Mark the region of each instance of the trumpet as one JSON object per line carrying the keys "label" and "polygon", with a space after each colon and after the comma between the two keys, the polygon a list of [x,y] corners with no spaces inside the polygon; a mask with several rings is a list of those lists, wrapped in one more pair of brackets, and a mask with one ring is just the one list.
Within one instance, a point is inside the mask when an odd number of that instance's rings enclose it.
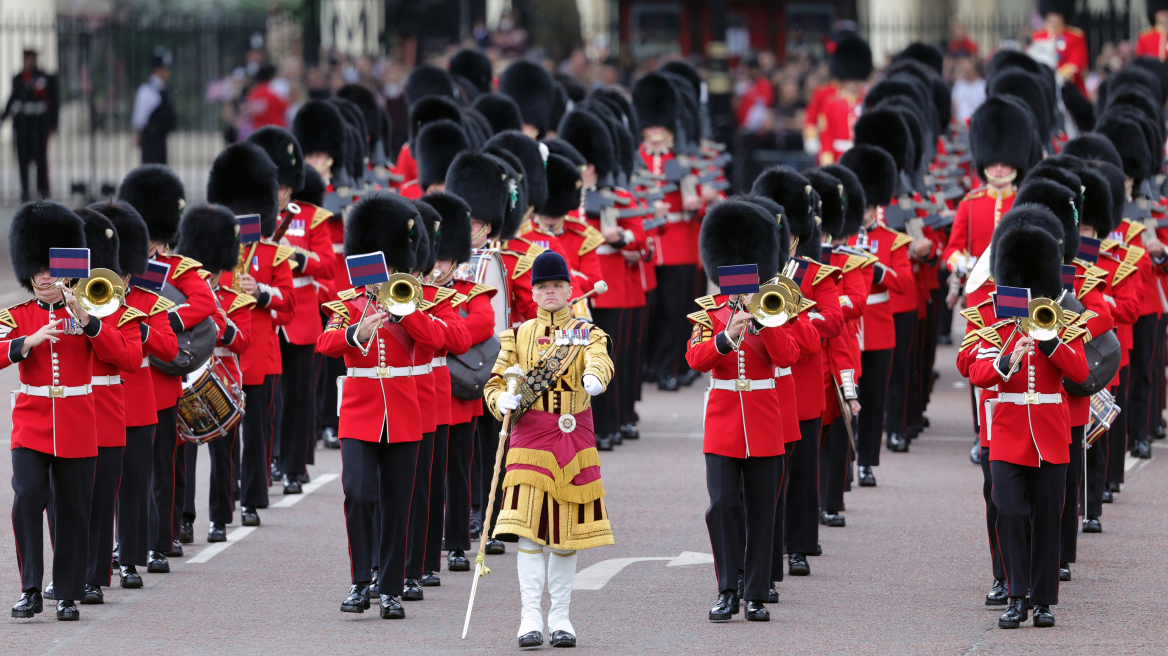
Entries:
{"label": "trumpet", "polygon": [[[1008,345],[1014,335],[1020,332],[1026,332],[1027,336],[1036,341],[1043,341],[1057,337],[1060,331],[1065,325],[1062,308],[1053,300],[1046,298],[1036,298],[1031,300],[1028,306],[1029,316],[1024,319],[1016,319],[1016,326],[1004,343]],[[1023,358],[1019,358],[1011,367],[1008,377],[1017,372],[1021,365]]]}
{"label": "trumpet", "polygon": [[789,286],[780,280],[781,276],[764,285],[752,297],[749,308],[753,318],[765,327],[775,327],[783,325],[798,312],[798,304]]}
{"label": "trumpet", "polygon": [[411,275],[403,273],[394,273],[386,283],[382,284],[378,292],[379,300],[389,313],[399,317],[403,317],[416,311],[423,300],[423,289],[421,283]]}
{"label": "trumpet", "polygon": [[[121,277],[111,270],[103,268],[91,269],[89,278],[79,280],[73,288],[79,305],[92,317],[101,318],[111,315],[125,302],[125,285]],[[55,283],[58,288],[65,289],[65,283],[59,280]]]}

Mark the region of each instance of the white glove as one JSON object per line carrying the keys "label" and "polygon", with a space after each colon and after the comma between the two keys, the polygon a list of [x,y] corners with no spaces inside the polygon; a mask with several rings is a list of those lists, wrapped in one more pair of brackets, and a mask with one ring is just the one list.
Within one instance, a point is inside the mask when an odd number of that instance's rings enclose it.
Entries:
{"label": "white glove", "polygon": [[582,382],[585,389],[591,396],[597,396],[603,392],[603,386],[600,380],[594,374],[587,374],[582,377]]}
{"label": "white glove", "polygon": [[811,156],[817,156],[821,150],[821,144],[819,139],[804,139],[804,149],[805,153]]}
{"label": "white glove", "polygon": [[518,395],[507,392],[502,392],[497,398],[496,404],[498,409],[502,411],[511,411],[517,409],[520,402],[520,398]]}

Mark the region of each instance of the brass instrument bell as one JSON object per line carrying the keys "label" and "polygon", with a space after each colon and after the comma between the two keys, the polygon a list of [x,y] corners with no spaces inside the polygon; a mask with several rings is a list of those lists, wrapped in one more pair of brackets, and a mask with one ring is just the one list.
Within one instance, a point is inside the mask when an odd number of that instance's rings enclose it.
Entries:
{"label": "brass instrument bell", "polygon": [[381,285],[378,295],[380,302],[390,314],[400,317],[413,313],[424,299],[422,285],[418,280],[409,274],[401,273],[394,273],[389,280]]}
{"label": "brass instrument bell", "polygon": [[776,280],[763,285],[751,298],[749,309],[754,319],[766,327],[775,327],[783,325],[798,312],[798,305],[788,286]]}
{"label": "brass instrument bell", "polygon": [[1062,308],[1051,299],[1043,298],[1036,298],[1031,300],[1028,307],[1029,316],[1025,321],[1025,329],[1029,337],[1037,341],[1043,341],[1057,337],[1059,332],[1065,325]]}
{"label": "brass instrument bell", "polygon": [[74,288],[78,303],[90,316],[101,318],[111,315],[124,303],[125,295],[125,287],[122,278],[111,270],[103,268],[91,269],[89,277],[78,281]]}

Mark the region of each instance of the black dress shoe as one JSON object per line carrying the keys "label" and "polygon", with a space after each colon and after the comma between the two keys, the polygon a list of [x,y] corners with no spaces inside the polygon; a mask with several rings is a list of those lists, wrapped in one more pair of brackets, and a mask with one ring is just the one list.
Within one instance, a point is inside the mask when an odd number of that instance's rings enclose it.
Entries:
{"label": "black dress shoe", "polygon": [[[920,425],[922,429],[926,429],[930,427],[930,423],[928,417],[922,414],[920,418]],[[933,372],[936,373],[938,372]]]}
{"label": "black dress shoe", "polygon": [[141,576],[136,572],[136,567],[132,565],[122,566],[119,571],[120,586],[125,589],[137,589],[142,587],[143,583]]}
{"label": "black dress shoe", "polygon": [[418,579],[408,578],[404,580],[403,592],[400,598],[404,601],[420,601],[425,598]]}
{"label": "black dress shoe", "polygon": [[618,430],[617,432],[609,433],[607,436],[611,444],[615,446],[623,444],[623,436]]}
{"label": "black dress shoe", "polygon": [[302,494],[303,490],[301,484],[295,476],[286,473],[283,477],[284,494],[289,495]]}
{"label": "black dress shoe", "polygon": [[81,602],[84,605],[95,605],[104,604],[104,598],[103,593],[100,587],[86,583],[85,587],[84,596]]}
{"label": "black dress shoe", "polygon": [[912,440],[918,437],[922,431],[922,427],[917,424],[913,424],[906,427],[906,437],[908,440]]}
{"label": "black dress shoe", "polygon": [[747,601],[745,615],[746,621],[761,622],[770,622],[770,614],[762,602],[758,601]]}
{"label": "black dress shoe", "polygon": [[483,519],[480,513],[476,511],[472,511],[470,521],[470,536],[472,540],[476,540],[481,537],[482,529]]}
{"label": "black dress shoe", "polygon": [[1084,533],[1103,533],[1100,520],[1097,518],[1092,518],[1088,517],[1083,520],[1082,531]]}
{"label": "black dress shoe", "polygon": [[543,645],[543,637],[541,631],[532,631],[523,635],[518,638],[518,646],[521,648],[528,648],[539,647]]}
{"label": "black dress shoe", "polygon": [[977,465],[981,465],[981,448],[979,442],[975,442],[971,449],[970,454],[970,460],[973,464]]}
{"label": "black dress shoe", "polygon": [[189,544],[193,542],[193,522],[183,520],[180,525],[179,542],[182,544]]}
{"label": "black dress shoe", "polygon": [[76,604],[73,600],[58,600],[56,606],[56,616],[58,621],[75,621],[79,620],[80,614]]}
{"label": "black dress shoe", "polygon": [[574,648],[576,645],[576,636],[564,630],[558,630],[553,632],[549,642],[550,646],[557,648]]}
{"label": "black dress shoe", "polygon": [[1109,490],[1102,490],[1101,497],[1102,503],[1114,503],[1114,497],[1113,493]]}
{"label": "black dress shoe", "polygon": [[993,585],[985,598],[985,605],[990,606],[998,606],[1006,604],[1008,595],[1007,588],[1006,579],[995,579]]}
{"label": "black dress shoe", "polygon": [[680,384],[677,378],[672,376],[658,378],[658,389],[662,391],[678,391]]}
{"label": "black dress shoe", "polygon": [[823,550],[821,545],[817,543],[815,550],[806,553],[805,556],[817,557],[823,555]]}
{"label": "black dress shoe", "polygon": [[889,433],[887,440],[887,445],[890,451],[895,452],[909,452],[909,445],[905,435],[898,433]]}
{"label": "black dress shoe", "polygon": [[470,571],[469,562],[462,550],[453,550],[448,553],[448,571],[455,572]]}
{"label": "black dress shoe", "polygon": [[1033,626],[1037,628],[1047,628],[1055,626],[1055,619],[1052,614],[1048,605],[1034,605]]}
{"label": "black dress shoe", "polygon": [[340,449],[340,443],[336,429],[329,427],[322,429],[321,438],[326,448],[336,449]]}
{"label": "black dress shoe", "polygon": [[256,509],[252,507],[243,507],[241,510],[241,522],[242,526],[255,526],[257,527],[261,525],[261,521]]}
{"label": "black dress shoe", "polygon": [[440,579],[435,572],[426,572],[419,580],[420,585],[423,587],[440,587],[441,583]]}
{"label": "black dress shoe", "polygon": [[689,387],[700,377],[701,373],[693,369],[689,369],[678,377],[678,383],[682,386]]}
{"label": "black dress shoe", "polygon": [[115,543],[112,553],[111,567],[111,571],[116,570],[120,567],[119,545]]}
{"label": "black dress shoe", "polygon": [[1131,456],[1142,459],[1151,459],[1151,450],[1150,443],[1146,441],[1141,441],[1134,444],[1131,450]]}
{"label": "black dress shoe", "polygon": [[207,539],[208,543],[221,542],[226,542],[226,532],[224,524],[212,522],[209,528]]}
{"label": "black dress shoe", "polygon": [[1165,439],[1166,435],[1168,435],[1166,432],[1165,426],[1161,424],[1154,427],[1152,431],[1152,435],[1154,439]]}
{"label": "black dress shoe", "polygon": [[860,467],[858,472],[859,484],[862,487],[875,487],[877,484],[871,467],[865,466]]}
{"label": "black dress shoe", "polygon": [[1113,494],[1121,492],[1121,483],[1107,483],[1107,490],[1113,493]]}
{"label": "black dress shoe", "polygon": [[487,540],[485,552],[489,555],[500,555],[506,553],[505,545],[497,539],[492,538]]}
{"label": "black dress shoe", "polygon": [[308,484],[311,480],[310,474],[306,473],[301,473],[296,476],[296,480],[302,485]]}
{"label": "black dress shoe", "polygon": [[1006,612],[999,619],[999,628],[1006,629],[1015,629],[1028,618],[1028,609],[1025,597],[1009,597]]}
{"label": "black dress shoe", "polygon": [[948,335],[941,335],[937,337],[938,341],[938,344],[947,346],[952,345],[952,338]]}
{"label": "black dress shoe", "polygon": [[283,477],[283,473],[276,462],[274,460],[270,465],[270,476],[272,481],[281,480]]}
{"label": "black dress shoe", "polygon": [[824,525],[831,527],[846,527],[846,519],[841,513],[829,513],[823,512],[822,517]]}
{"label": "black dress shoe", "polygon": [[808,576],[811,572],[805,554],[801,553],[793,553],[788,556],[789,569],[788,574],[791,576]]}
{"label": "black dress shoe", "polygon": [[1060,562],[1059,575],[1059,580],[1063,582],[1070,581],[1072,580],[1072,573],[1070,568],[1070,564],[1066,562]]}
{"label": "black dress shoe", "polygon": [[767,603],[779,603],[779,595],[773,584],[768,591]]}
{"label": "black dress shoe", "polygon": [[170,573],[170,568],[166,556],[159,552],[151,551],[148,554],[147,573]]}
{"label": "black dress shoe", "polygon": [[172,557],[178,558],[183,556],[183,551],[182,544],[178,540],[174,540],[171,545],[171,549],[168,551],[164,551],[163,555],[169,558]]}
{"label": "black dress shoe", "polygon": [[405,613],[398,597],[394,595],[383,595],[380,595],[380,617],[383,619],[405,619]]}
{"label": "black dress shoe", "polygon": [[723,622],[731,620],[733,615],[739,613],[739,598],[735,592],[724,592],[720,594],[715,606],[709,612],[709,620],[713,622]]}
{"label": "black dress shoe", "polygon": [[43,597],[40,591],[34,590],[23,593],[21,599],[11,608],[11,616],[14,618],[32,618],[36,614],[43,612]]}
{"label": "black dress shoe", "polygon": [[598,433],[596,436],[596,449],[599,451],[613,451],[613,446],[607,435]]}
{"label": "black dress shoe", "polygon": [[350,591],[348,595],[341,605],[341,612],[357,613],[361,613],[370,608],[370,585],[366,583],[351,585]]}
{"label": "black dress shoe", "polygon": [[620,432],[625,440],[629,440],[640,439],[639,430],[636,424],[628,423],[620,427]]}
{"label": "black dress shoe", "polygon": [[377,567],[373,567],[371,571],[371,581],[368,587],[372,590],[377,590],[379,581],[379,572]]}
{"label": "black dress shoe", "polygon": [[43,590],[42,595],[44,599],[53,600],[55,599],[54,594],[54,586],[51,580]]}

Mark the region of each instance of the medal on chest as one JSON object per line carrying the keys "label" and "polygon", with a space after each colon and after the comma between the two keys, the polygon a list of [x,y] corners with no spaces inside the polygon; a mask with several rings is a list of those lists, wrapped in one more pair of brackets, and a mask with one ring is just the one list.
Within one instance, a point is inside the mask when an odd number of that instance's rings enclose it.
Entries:
{"label": "medal on chest", "polygon": [[536,339],[536,347],[538,354],[542,357],[552,345],[552,339],[546,336],[541,336]]}
{"label": "medal on chest", "polygon": [[555,345],[588,345],[589,330],[585,328],[578,328],[576,329],[555,330]]}
{"label": "medal on chest", "polygon": [[65,335],[79,335],[83,334],[83,330],[77,320],[71,317],[65,317],[62,322],[61,326]]}
{"label": "medal on chest", "polygon": [[287,232],[288,236],[302,237],[306,235],[306,222],[304,219],[294,218],[291,221],[290,226]]}

